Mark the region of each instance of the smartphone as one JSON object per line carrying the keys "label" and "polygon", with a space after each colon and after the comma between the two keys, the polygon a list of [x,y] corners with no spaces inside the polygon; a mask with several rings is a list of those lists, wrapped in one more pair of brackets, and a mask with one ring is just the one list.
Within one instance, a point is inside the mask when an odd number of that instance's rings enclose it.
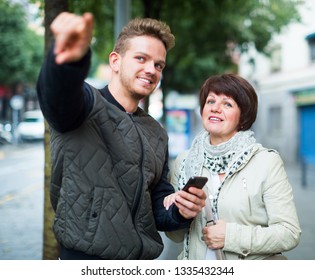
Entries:
{"label": "smartphone", "polygon": [[188,191],[190,187],[195,187],[201,189],[202,189],[208,180],[208,178],[206,177],[198,176],[194,176],[189,178],[188,182],[187,182],[182,190],[187,191]]}

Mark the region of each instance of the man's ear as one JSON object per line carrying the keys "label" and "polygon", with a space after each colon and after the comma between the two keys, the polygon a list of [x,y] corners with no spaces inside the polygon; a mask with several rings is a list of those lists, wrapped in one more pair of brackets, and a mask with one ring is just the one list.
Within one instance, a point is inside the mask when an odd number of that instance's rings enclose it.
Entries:
{"label": "man's ear", "polygon": [[109,63],[112,70],[116,72],[119,70],[121,56],[116,52],[111,52],[109,56]]}

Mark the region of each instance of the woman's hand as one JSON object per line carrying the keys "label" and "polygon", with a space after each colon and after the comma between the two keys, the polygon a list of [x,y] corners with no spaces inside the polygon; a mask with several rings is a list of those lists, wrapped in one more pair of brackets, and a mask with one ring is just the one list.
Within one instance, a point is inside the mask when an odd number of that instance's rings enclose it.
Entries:
{"label": "woman's hand", "polygon": [[215,225],[209,225],[203,228],[202,231],[202,235],[203,233],[202,239],[205,243],[209,249],[220,249],[224,247],[225,242],[226,222],[222,220],[217,220]]}
{"label": "woman's hand", "polygon": [[178,193],[174,193],[172,194],[171,194],[165,197],[163,203],[163,204],[166,209],[167,211],[171,205],[175,202],[175,198],[177,194]]}
{"label": "woman's hand", "polygon": [[201,189],[199,189],[195,187],[190,187],[188,192],[186,191],[178,191],[176,194],[174,203],[178,207],[179,211],[179,212],[184,218],[189,219],[196,217],[202,210],[202,209],[205,205],[205,201],[207,197],[205,192]]}

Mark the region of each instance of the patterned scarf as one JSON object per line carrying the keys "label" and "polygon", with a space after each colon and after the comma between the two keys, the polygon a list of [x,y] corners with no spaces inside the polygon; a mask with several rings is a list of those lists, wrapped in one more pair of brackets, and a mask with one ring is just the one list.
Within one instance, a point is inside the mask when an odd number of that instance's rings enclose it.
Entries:
{"label": "patterned scarf", "polygon": [[204,152],[204,166],[208,168],[212,174],[221,174],[226,172],[228,165],[232,158],[234,154],[235,153],[230,153],[226,155],[224,155],[220,157],[215,157],[209,156],[207,152]]}
{"label": "patterned scarf", "polygon": [[225,178],[230,177],[252,154],[252,150],[256,144],[256,140],[254,136],[254,132],[250,130],[237,132],[232,138],[225,142],[215,146],[210,144],[209,133],[203,129],[195,138],[188,153],[187,158],[183,161],[179,175],[180,190],[191,176],[201,176],[203,167],[209,169],[212,174],[217,174],[224,173],[226,174]]}

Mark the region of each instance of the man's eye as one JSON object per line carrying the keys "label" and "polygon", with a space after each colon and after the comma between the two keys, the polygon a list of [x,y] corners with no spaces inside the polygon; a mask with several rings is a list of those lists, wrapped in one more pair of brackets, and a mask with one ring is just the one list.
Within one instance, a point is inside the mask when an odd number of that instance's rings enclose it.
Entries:
{"label": "man's eye", "polygon": [[143,62],[144,60],[144,58],[142,57],[136,57],[138,61]]}
{"label": "man's eye", "polygon": [[161,64],[157,64],[155,65],[158,70],[162,71],[164,68],[165,67]]}

